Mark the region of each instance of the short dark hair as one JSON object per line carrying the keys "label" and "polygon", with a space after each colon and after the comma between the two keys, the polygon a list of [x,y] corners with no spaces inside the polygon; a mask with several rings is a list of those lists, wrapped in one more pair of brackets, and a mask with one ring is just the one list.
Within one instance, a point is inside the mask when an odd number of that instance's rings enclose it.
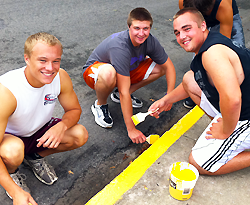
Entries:
{"label": "short dark hair", "polygon": [[146,21],[150,21],[150,26],[151,28],[153,24],[153,20],[151,15],[149,11],[146,9],[142,7],[139,7],[134,9],[129,13],[127,21],[128,27],[130,27],[132,23],[133,20]]}
{"label": "short dark hair", "polygon": [[183,0],[183,6],[184,8],[189,7],[194,7],[198,9],[203,15],[208,15],[207,13],[214,7],[215,1],[216,0]]}
{"label": "short dark hair", "polygon": [[189,8],[184,8],[180,10],[173,16],[173,20],[177,19],[180,16],[186,13],[190,13],[195,15],[196,19],[196,23],[198,24],[198,27],[200,27],[202,22],[206,20],[204,18],[200,11],[197,11],[199,10],[193,7],[187,7]]}

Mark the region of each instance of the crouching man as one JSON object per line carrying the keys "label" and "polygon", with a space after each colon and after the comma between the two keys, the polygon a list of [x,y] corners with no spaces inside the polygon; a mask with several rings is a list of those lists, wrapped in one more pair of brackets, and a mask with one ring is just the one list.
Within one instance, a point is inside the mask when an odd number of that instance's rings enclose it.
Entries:
{"label": "crouching man", "polygon": [[[81,109],[70,78],[66,71],[60,68],[61,57],[63,50],[60,41],[54,36],[47,33],[39,33],[29,36],[25,43],[24,52],[24,58],[27,66],[6,73],[0,77],[0,97],[1,101],[0,106],[0,183],[10,197],[15,205],[28,204],[38,205],[31,196],[29,189],[20,177],[18,167],[23,161],[31,167],[36,177],[45,184],[50,185],[54,183],[58,178],[53,168],[45,162],[44,157],[51,154],[75,149],[85,144],[88,138],[88,133],[84,126],[76,123],[80,120]],[[61,119],[52,117],[56,99],[58,99],[65,112]]]}
{"label": "crouching man", "polygon": [[174,17],[173,26],[177,41],[184,50],[188,52],[193,52],[196,54],[191,64],[191,70],[184,75],[182,83],[170,93],[154,103],[148,110],[154,110],[159,107],[159,111],[153,114],[156,118],[160,112],[167,110],[168,104],[172,104],[189,96],[212,120],[210,124],[201,135],[193,148],[189,157],[189,162],[198,169],[200,174],[215,175],[227,174],[250,166],[250,152],[246,150],[250,148],[250,97],[249,93],[250,81],[250,52],[248,49],[236,46],[230,39],[217,32],[210,32],[207,28],[206,23],[201,13],[194,8],[184,8],[178,12]]}

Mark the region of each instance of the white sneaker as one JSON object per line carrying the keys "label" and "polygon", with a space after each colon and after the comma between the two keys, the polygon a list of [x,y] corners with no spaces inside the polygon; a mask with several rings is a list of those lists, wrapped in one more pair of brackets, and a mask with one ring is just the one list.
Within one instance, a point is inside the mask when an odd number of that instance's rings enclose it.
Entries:
{"label": "white sneaker", "polygon": [[[20,174],[18,170],[17,172],[10,174],[10,175],[13,180],[20,188],[29,193],[31,193],[29,188],[27,186],[25,182],[23,181],[26,180],[26,175],[24,174]],[[6,194],[12,199],[12,198],[6,190]]]}
{"label": "white sneaker", "polygon": [[113,121],[110,115],[110,113],[108,109],[108,104],[104,105],[97,105],[97,101],[99,100],[96,100],[94,104],[91,106],[91,110],[95,117],[95,122],[99,125],[104,128],[111,128],[113,124]]}
{"label": "white sneaker", "polygon": [[[139,99],[135,97],[131,94],[132,107],[136,108],[140,108],[144,105],[143,104]],[[112,94],[111,92],[111,96],[110,96],[113,102],[120,103],[120,101],[119,92],[117,88]]]}

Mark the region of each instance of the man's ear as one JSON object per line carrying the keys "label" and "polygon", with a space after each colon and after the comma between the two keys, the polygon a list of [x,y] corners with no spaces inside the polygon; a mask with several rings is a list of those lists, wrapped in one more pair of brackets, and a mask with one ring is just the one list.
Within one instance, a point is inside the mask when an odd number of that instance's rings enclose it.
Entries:
{"label": "man's ear", "polygon": [[29,64],[29,58],[27,54],[24,54],[24,59],[27,65]]}
{"label": "man's ear", "polygon": [[204,20],[201,25],[201,28],[203,32],[206,30],[207,26],[206,27],[206,22]]}

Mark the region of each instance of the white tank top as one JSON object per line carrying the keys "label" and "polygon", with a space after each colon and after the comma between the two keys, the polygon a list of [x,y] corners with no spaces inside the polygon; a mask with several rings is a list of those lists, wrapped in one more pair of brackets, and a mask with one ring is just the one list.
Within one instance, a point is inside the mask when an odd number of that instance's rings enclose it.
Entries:
{"label": "white tank top", "polygon": [[52,116],[57,97],[60,93],[60,80],[59,73],[57,74],[51,84],[46,84],[40,88],[35,88],[30,85],[27,80],[24,73],[26,66],[19,69],[13,70],[6,73],[0,77],[0,83],[4,86],[10,90],[15,97],[17,102],[17,107],[13,114],[9,117],[7,126],[5,132],[8,132],[18,136],[27,137],[31,136],[33,134],[46,124],[50,120]]}

